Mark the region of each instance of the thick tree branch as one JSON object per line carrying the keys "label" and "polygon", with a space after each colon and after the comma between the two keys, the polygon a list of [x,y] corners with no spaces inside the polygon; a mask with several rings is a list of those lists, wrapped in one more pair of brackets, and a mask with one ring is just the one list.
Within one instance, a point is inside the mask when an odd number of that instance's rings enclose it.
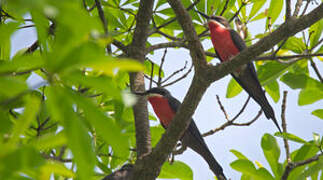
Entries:
{"label": "thick tree branch", "polygon": [[170,0],[169,3],[173,9],[180,24],[184,30],[184,34],[187,39],[190,52],[195,69],[197,69],[193,81],[185,98],[182,105],[164,134],[159,142],[153,150],[149,156],[145,156],[142,160],[138,162],[137,166],[141,169],[145,169],[145,171],[141,179],[155,179],[159,173],[160,168],[174,148],[182,135],[189,124],[192,116],[196,108],[209,84],[204,81],[201,81],[200,75],[197,75],[200,70],[207,65],[203,49],[192,23],[192,20],[188,13],[182,4],[180,0]]}
{"label": "thick tree branch", "polygon": [[[148,36],[149,23],[151,19],[154,0],[141,0],[137,16],[136,17],[136,22],[137,22],[133,37],[133,41],[128,48],[128,56],[142,63],[145,61],[145,53],[146,43]],[[138,159],[142,158],[143,156],[151,151],[151,142],[149,124],[148,117],[147,102],[144,97],[139,97],[137,103],[133,106],[135,120],[136,136],[137,155]],[[135,92],[141,92],[145,91],[144,72],[137,72],[135,73],[130,73],[130,80],[131,90]],[[141,177],[140,172],[138,168],[135,168],[134,173],[134,177]]]}

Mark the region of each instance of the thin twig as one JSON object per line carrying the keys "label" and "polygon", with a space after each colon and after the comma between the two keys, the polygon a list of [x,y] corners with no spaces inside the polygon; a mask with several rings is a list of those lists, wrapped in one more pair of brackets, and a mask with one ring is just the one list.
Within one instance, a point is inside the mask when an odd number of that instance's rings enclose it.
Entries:
{"label": "thin twig", "polygon": [[227,6],[230,0],[226,0],[226,2],[223,9],[220,14],[220,16],[222,16],[226,10],[227,8]]}
{"label": "thin twig", "polygon": [[230,121],[227,113],[226,112],[226,111],[223,105],[222,104],[220,99],[218,95],[216,95],[217,101],[218,105],[219,103],[220,108],[224,115],[226,120],[229,121]]}
{"label": "thin twig", "polygon": [[39,46],[39,42],[37,39],[25,52],[24,54],[30,54],[34,52]]}
{"label": "thin twig", "polygon": [[[282,123],[283,132],[286,133],[287,133],[287,129],[286,116],[286,107],[287,95],[288,91],[284,91],[282,105],[281,109],[282,109],[281,115]],[[285,137],[283,139],[286,155],[287,162],[290,163],[291,161],[290,155],[290,151],[288,141]]]}
{"label": "thin twig", "polygon": [[[105,35],[106,36],[108,36],[108,26],[107,21],[104,14],[100,1],[101,0],[95,0],[95,2],[98,12],[100,19],[102,23]],[[108,44],[106,47],[106,49],[109,55],[110,54],[112,53],[111,47],[111,44]]]}
{"label": "thin twig", "polygon": [[149,87],[150,90],[152,88],[153,76],[154,68],[154,64],[151,60],[150,62],[151,66],[150,78]]}
{"label": "thin twig", "polygon": [[185,63],[184,67],[174,72],[162,81],[161,84],[165,83],[166,82],[171,78],[177,74],[181,72],[186,69],[187,65],[188,62],[186,60]]}
{"label": "thin twig", "polygon": [[316,65],[312,58],[310,58],[311,66],[316,74],[318,78],[321,82],[322,83],[323,83],[323,79],[319,71],[319,70]]}
{"label": "thin twig", "polygon": [[[277,56],[270,55],[266,56],[260,56],[255,59],[257,61],[270,60],[287,59],[292,59],[292,60],[296,58],[301,58],[299,59],[314,57],[319,56],[323,56],[323,53],[316,53],[312,54],[303,54],[293,55]],[[209,52],[206,51],[205,54],[206,56],[213,57],[217,58],[217,55],[215,53]]]}
{"label": "thin twig", "polygon": [[178,38],[167,34],[159,30],[156,30],[157,33],[171,40],[176,41],[182,41],[182,38]]}
{"label": "thin twig", "polygon": [[187,72],[177,79],[169,83],[161,85],[163,86],[161,87],[166,87],[176,83],[187,77],[187,76],[191,71],[193,67],[193,63],[190,68]]}
{"label": "thin twig", "polygon": [[188,48],[188,47],[187,43],[186,45],[184,41],[175,41],[173,42],[169,42],[156,44],[151,46],[146,49],[146,54],[147,54],[158,49],[169,48],[173,47],[176,48],[181,47]]}
{"label": "thin twig", "polygon": [[158,73],[158,77],[157,86],[159,87],[161,84],[161,79],[162,81],[161,75],[163,67],[165,60],[165,59],[167,52],[167,48],[165,48],[164,53],[161,59],[161,62]]}
{"label": "thin twig", "polygon": [[[151,79],[150,76],[149,76],[145,74],[144,73],[144,77],[149,80]],[[152,79],[152,82],[157,85],[157,81],[156,81]]]}
{"label": "thin twig", "polygon": [[285,59],[289,59],[302,58],[306,58],[318,56],[323,56],[323,53],[318,53],[314,54],[304,54],[294,55],[278,56],[271,56],[273,55],[267,56],[260,56],[255,59],[257,60],[270,60]]}
{"label": "thin twig", "polygon": [[[173,18],[161,25],[156,27],[150,32],[148,34],[149,36],[157,32],[157,30],[161,29],[161,28],[165,27],[170,24],[176,21],[176,17]],[[185,9],[188,11],[190,10],[200,2],[200,0],[197,0],[188,7]]]}
{"label": "thin twig", "polygon": [[33,24],[31,25],[27,25],[19,27],[19,29],[22,29],[34,27],[36,26]]}
{"label": "thin twig", "polygon": [[248,103],[249,103],[250,97],[249,95],[243,106],[241,109],[231,121],[235,121],[242,113],[245,109]]}
{"label": "thin twig", "polygon": [[283,47],[286,42],[287,42],[288,38],[284,39],[283,41],[279,46],[274,52],[272,55],[272,56],[276,56],[276,55],[281,48]]}
{"label": "thin twig", "polygon": [[286,10],[286,15],[285,13],[286,19],[287,20],[290,18],[291,14],[291,0],[286,0],[286,6],[285,4]]}
{"label": "thin twig", "polygon": [[232,122],[232,120],[226,122],[219,127],[211,130],[201,135],[204,137],[211,135],[221,130],[224,130],[226,127],[231,126],[248,126],[255,122],[261,115],[262,114],[262,110],[260,109],[258,113],[252,120],[245,123],[236,123]]}
{"label": "thin twig", "polygon": [[302,14],[301,12],[301,16],[304,16],[311,1],[309,0],[307,0],[307,2],[304,8]]}
{"label": "thin twig", "polygon": [[295,9],[293,15],[295,17],[297,17],[300,10],[300,8],[302,5],[303,0],[297,0],[296,4],[295,5]]}
{"label": "thin twig", "polygon": [[237,12],[230,18],[229,23],[232,22],[233,19],[239,15],[239,14],[242,9],[246,4],[247,3],[243,2],[242,3]]}

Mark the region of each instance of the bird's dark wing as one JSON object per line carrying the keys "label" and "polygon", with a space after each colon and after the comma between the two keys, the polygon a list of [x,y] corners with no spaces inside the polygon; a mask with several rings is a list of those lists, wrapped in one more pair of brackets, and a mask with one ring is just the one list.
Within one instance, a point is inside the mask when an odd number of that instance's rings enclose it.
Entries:
{"label": "bird's dark wing", "polygon": [[[231,37],[231,38],[233,42],[238,49],[240,51],[241,51],[247,48],[246,44],[245,43],[241,37],[235,30],[231,29],[229,30]],[[252,76],[256,82],[259,82],[255,69],[255,68],[252,62],[251,62],[247,64],[247,67],[248,71],[254,76]]]}
{"label": "bird's dark wing", "polygon": [[[182,145],[185,146],[189,147],[196,152],[202,156],[207,162],[212,170],[218,178],[222,176],[222,179],[226,179],[223,173],[223,170],[221,166],[216,160],[208,148],[204,140],[195,123],[193,119],[191,119],[191,122],[189,126],[181,139]],[[181,102],[171,96],[168,96],[168,102],[171,108],[174,112],[178,111],[181,104]]]}
{"label": "bird's dark wing", "polygon": [[175,98],[171,96],[166,97],[168,98],[168,102],[172,110],[176,113],[178,110],[181,104],[181,102]]}
{"label": "bird's dark wing", "polygon": [[[206,144],[205,143],[195,123],[194,124],[194,120],[192,119],[190,124],[186,131],[189,132],[190,135],[196,139],[196,141],[202,144]],[[172,109],[176,112],[177,112],[181,104],[182,103],[175,98],[171,96],[169,97],[168,98],[168,102],[171,108]]]}
{"label": "bird's dark wing", "polygon": [[232,40],[234,44],[235,44],[239,51],[241,51],[245,49],[246,48],[247,48],[246,44],[245,43],[241,37],[235,30],[231,29],[229,29],[229,30],[231,37]]}

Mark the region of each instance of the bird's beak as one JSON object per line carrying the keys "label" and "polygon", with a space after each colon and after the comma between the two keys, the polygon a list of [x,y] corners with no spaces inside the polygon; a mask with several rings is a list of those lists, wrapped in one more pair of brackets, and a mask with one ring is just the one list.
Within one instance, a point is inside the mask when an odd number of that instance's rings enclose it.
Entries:
{"label": "bird's beak", "polygon": [[195,11],[205,18],[208,19],[209,19],[211,18],[207,15],[197,10],[195,10]]}

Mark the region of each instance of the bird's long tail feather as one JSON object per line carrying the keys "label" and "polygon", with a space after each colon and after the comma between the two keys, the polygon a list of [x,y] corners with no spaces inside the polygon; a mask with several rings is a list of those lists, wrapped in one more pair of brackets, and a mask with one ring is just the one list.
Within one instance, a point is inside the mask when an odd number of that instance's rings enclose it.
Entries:
{"label": "bird's long tail feather", "polygon": [[216,160],[208,148],[199,131],[196,126],[196,125],[192,119],[192,121],[190,125],[184,135],[182,139],[182,142],[184,146],[188,146],[189,147],[196,152],[201,155],[208,164],[211,170],[212,170],[219,180],[226,180],[226,178],[223,172],[223,170],[221,166]]}

